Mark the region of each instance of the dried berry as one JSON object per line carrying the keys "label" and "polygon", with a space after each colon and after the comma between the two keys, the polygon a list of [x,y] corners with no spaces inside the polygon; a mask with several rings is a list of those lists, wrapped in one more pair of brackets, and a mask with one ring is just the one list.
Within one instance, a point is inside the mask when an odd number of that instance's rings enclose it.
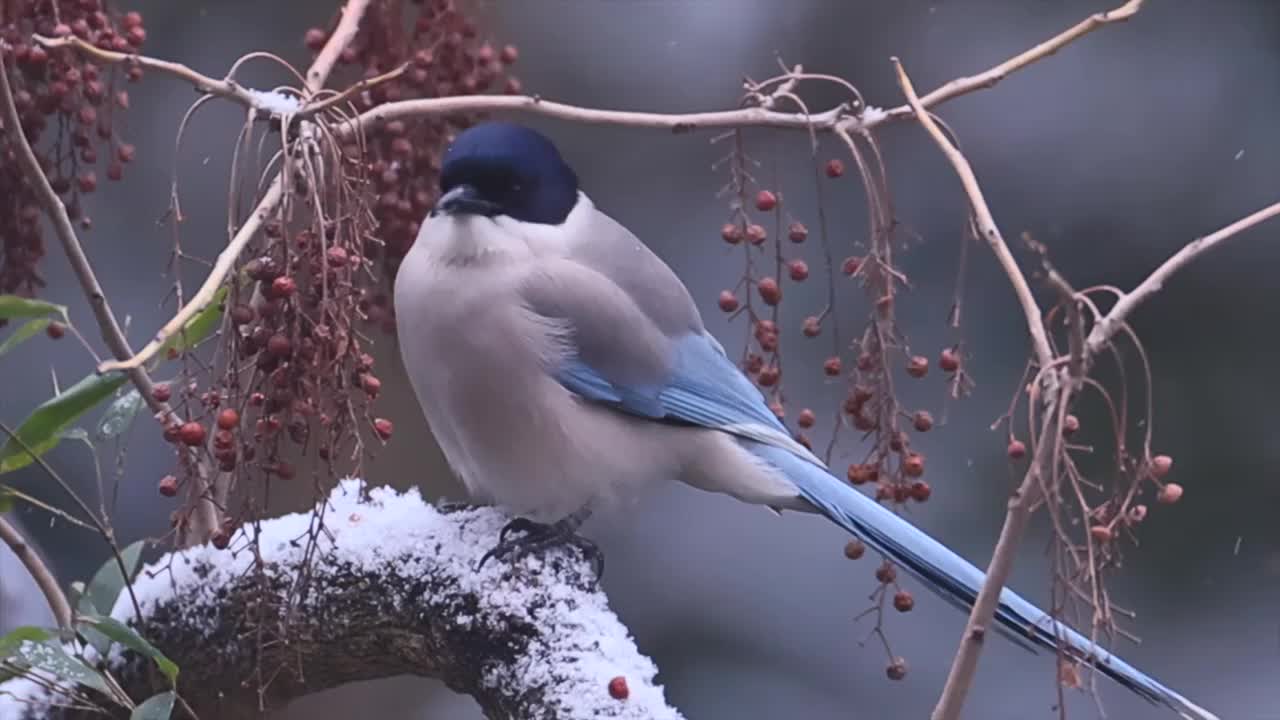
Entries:
{"label": "dried berry", "polygon": [[1161,487],[1157,497],[1159,502],[1163,504],[1173,504],[1179,501],[1182,496],[1184,491],[1182,486],[1177,483],[1168,483]]}
{"label": "dried berry", "polygon": [[729,290],[722,290],[719,295],[718,302],[719,308],[726,313],[730,313],[736,311],[739,306],[739,301],[734,293]]}
{"label": "dried berry", "polygon": [[371,374],[364,374],[361,378],[361,387],[366,394],[371,397],[377,397],[380,391],[381,385],[380,379]]}
{"label": "dried berry", "polygon": [[178,491],[178,481],[176,477],[172,475],[167,475],[162,477],[158,484],[158,491],[161,496],[168,497],[173,497],[177,495]]}
{"label": "dried berry", "polygon": [[959,369],[960,364],[958,351],[954,348],[947,348],[941,351],[939,358],[939,366],[942,371],[950,373]]}
{"label": "dried berry", "polygon": [[389,440],[393,433],[393,425],[390,420],[383,418],[376,418],[373,422],[373,426],[376,434],[384,441]]}
{"label": "dried berry", "polygon": [[297,288],[296,281],[292,278],[288,276],[281,276],[274,279],[271,284],[269,295],[274,298],[286,298],[291,296],[296,292]]}
{"label": "dried berry", "polygon": [[810,428],[816,423],[816,417],[813,411],[808,408],[803,408],[797,417],[797,424],[802,428]]}
{"label": "dried berry", "polygon": [[225,430],[232,430],[239,426],[239,414],[235,409],[229,408],[225,408],[218,413],[216,423],[219,428]]}
{"label": "dried berry", "polygon": [[802,323],[802,332],[804,336],[812,338],[818,336],[821,332],[821,325],[819,319],[815,316],[807,316]]}
{"label": "dried berry", "polygon": [[796,282],[802,282],[809,277],[809,268],[806,262],[800,259],[796,259],[788,262],[789,277]]}
{"label": "dried berry", "polygon": [[1074,414],[1067,414],[1063,420],[1062,428],[1062,432],[1065,437],[1070,437],[1076,433],[1080,428],[1080,421]]}
{"label": "dried berry", "polygon": [[886,671],[886,675],[890,680],[901,681],[906,677],[908,668],[905,659],[895,656],[887,666]]}
{"label": "dried berry", "polygon": [[153,388],[151,393],[154,400],[161,403],[168,402],[171,396],[171,390],[169,384],[156,384]]}
{"label": "dried berry", "polygon": [[914,599],[910,592],[906,590],[900,590],[895,593],[893,600],[894,608],[898,611],[904,613],[911,611],[914,607]]}
{"label": "dried berry", "polygon": [[825,173],[830,178],[837,178],[843,175],[845,170],[843,162],[840,159],[834,158],[827,161],[825,165]]}
{"label": "dried berry", "polygon": [[866,553],[866,545],[860,540],[855,538],[847,542],[844,548],[844,553],[845,557],[851,560],[858,560]]}
{"label": "dried berry", "polygon": [[850,482],[854,485],[862,485],[875,480],[878,475],[878,471],[875,465],[867,464],[850,464],[847,471],[847,476]]}
{"label": "dried berry", "polygon": [[760,245],[764,243],[767,238],[767,232],[763,226],[758,224],[749,224],[746,229],[746,237],[749,242],[754,245]]}
{"label": "dried berry", "polygon": [[55,340],[60,339],[64,336],[67,328],[63,322],[53,321],[46,326],[45,331],[48,337]]}
{"label": "dried berry", "polygon": [[738,224],[726,223],[721,229],[721,236],[724,241],[732,245],[738,244],[743,240],[744,234],[742,229]]}
{"label": "dried berry", "polygon": [[777,281],[771,277],[766,277],[759,280],[757,284],[757,290],[762,300],[767,304],[771,306],[776,305],[780,302],[782,295],[780,287]]}
{"label": "dried berry", "polygon": [[842,368],[841,359],[837,356],[831,356],[824,360],[823,368],[824,374],[834,377],[840,375]]}
{"label": "dried berry", "polygon": [[907,367],[907,374],[914,378],[921,378],[928,374],[929,362],[924,356],[916,355],[910,358]]}
{"label": "dried berry", "polygon": [[919,477],[924,474],[925,466],[924,457],[918,453],[912,453],[902,459],[902,469],[904,474],[910,477]]}
{"label": "dried berry", "polygon": [[204,426],[198,422],[191,421],[182,425],[179,431],[179,438],[184,445],[191,446],[197,446],[203,443],[206,433]]}
{"label": "dried berry", "polygon": [[852,276],[857,272],[861,265],[861,258],[854,256],[849,256],[842,262],[841,272],[847,276]]}
{"label": "dried berry", "polygon": [[1090,528],[1090,535],[1095,542],[1102,543],[1108,543],[1113,539],[1113,535],[1112,531],[1109,527],[1101,525],[1095,525]]}
{"label": "dried berry", "polygon": [[922,410],[914,413],[912,419],[913,427],[919,432],[927,432],[933,427],[934,421],[932,415],[927,411]]}
{"label": "dried berry", "polygon": [[875,576],[878,582],[886,585],[896,581],[896,567],[887,561],[885,561],[879,566],[875,572]]}
{"label": "dried berry", "polygon": [[797,221],[791,223],[788,230],[788,237],[791,242],[796,243],[803,243],[806,239],[808,235],[808,231],[806,227],[803,223]]}

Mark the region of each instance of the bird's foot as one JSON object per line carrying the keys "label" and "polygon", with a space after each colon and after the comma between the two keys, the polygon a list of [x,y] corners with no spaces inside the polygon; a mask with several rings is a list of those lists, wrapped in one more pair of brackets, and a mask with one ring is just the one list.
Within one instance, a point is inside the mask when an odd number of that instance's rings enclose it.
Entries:
{"label": "bird's foot", "polygon": [[[535,522],[524,518],[514,518],[500,531],[498,544],[483,556],[477,568],[481,567],[491,558],[503,559],[508,557],[514,560],[527,555],[541,552],[553,547],[570,546],[578,550],[591,565],[597,582],[602,577],[604,566],[604,555],[594,542],[576,533],[588,514],[580,511],[559,521],[547,524]],[[508,538],[508,534],[519,532],[519,536]]]}

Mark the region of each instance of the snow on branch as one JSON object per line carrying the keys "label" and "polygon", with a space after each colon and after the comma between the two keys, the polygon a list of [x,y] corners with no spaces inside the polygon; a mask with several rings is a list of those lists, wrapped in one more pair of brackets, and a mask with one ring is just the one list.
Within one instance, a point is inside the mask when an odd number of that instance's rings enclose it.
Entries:
{"label": "snow on branch", "polygon": [[[351,682],[403,675],[439,678],[456,691],[474,696],[489,718],[681,718],[655,683],[656,666],[641,653],[596,586],[591,566],[572,550],[559,550],[513,562],[490,560],[480,571],[475,568],[509,518],[490,508],[440,509],[425,503],[417,493],[374,489],[362,500],[360,481],[346,480],[332,491],[322,514],[302,513],[261,522],[255,555],[252,526],[237,534],[228,550],[203,545],[168,555],[143,570],[133,587],[142,611],[141,633],[181,667],[178,692],[202,720],[252,716],[305,695]],[[102,716],[101,712],[66,709],[66,701],[29,682],[24,693],[16,681],[0,688],[0,716],[22,720]],[[144,698],[166,687],[147,659],[129,652],[111,657],[112,669],[130,697]],[[113,616],[138,626],[132,605],[122,593]]]}

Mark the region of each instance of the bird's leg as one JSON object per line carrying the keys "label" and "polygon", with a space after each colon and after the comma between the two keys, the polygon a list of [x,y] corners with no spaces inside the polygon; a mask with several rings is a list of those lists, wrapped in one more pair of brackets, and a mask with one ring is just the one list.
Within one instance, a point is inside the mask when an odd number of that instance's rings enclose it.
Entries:
{"label": "bird's leg", "polygon": [[[491,558],[519,557],[558,546],[569,545],[577,549],[592,566],[598,579],[603,575],[604,563],[603,554],[594,542],[577,534],[577,530],[590,515],[590,508],[586,506],[556,522],[547,524],[535,522],[526,518],[514,518],[500,531],[498,544],[482,557],[479,568]],[[519,536],[508,539],[508,534],[519,531]]]}

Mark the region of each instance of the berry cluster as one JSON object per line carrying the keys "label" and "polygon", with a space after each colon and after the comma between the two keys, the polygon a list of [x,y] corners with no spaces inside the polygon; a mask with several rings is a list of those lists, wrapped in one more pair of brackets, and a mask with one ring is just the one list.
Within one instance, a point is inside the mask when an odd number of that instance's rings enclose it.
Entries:
{"label": "berry cluster", "polygon": [[[404,66],[404,71],[393,79],[373,84],[354,99],[361,112],[384,103],[407,99],[482,93],[496,89],[515,94],[522,92],[520,82],[507,71],[518,58],[518,48],[508,45],[499,49],[482,38],[477,23],[452,0],[420,0],[409,7],[407,24],[401,3],[373,3],[362,22],[360,33],[340,57],[340,66],[356,71],[363,80],[371,80]],[[364,153],[375,196],[372,206],[377,235],[384,243],[383,265],[389,281],[414,240],[420,223],[436,201],[441,156],[454,134],[479,119],[473,114],[390,121],[367,131]],[[313,27],[304,34],[304,43],[317,53],[329,38],[329,31]],[[380,309],[372,314],[390,332],[393,324],[388,314]]]}
{"label": "berry cluster", "polygon": [[[85,59],[72,48],[47,48],[33,38],[33,34],[51,38],[74,37],[100,48],[121,52],[135,52],[144,44],[147,35],[142,16],[135,12],[116,14],[109,12],[103,0],[9,0],[0,14],[0,46],[22,127],[55,191],[62,197],[72,218],[87,230],[92,220],[83,213],[82,197],[95,191],[99,184],[98,167],[104,166],[107,180],[121,180],[125,166],[135,157],[135,148],[117,135],[118,114],[129,107],[129,95],[122,87],[124,80],[135,81],[141,77],[141,67],[127,65],[105,68]],[[0,292],[34,296],[43,285],[38,266],[46,251],[40,223],[41,214],[34,190],[24,178],[8,135],[0,135],[0,271]]]}

